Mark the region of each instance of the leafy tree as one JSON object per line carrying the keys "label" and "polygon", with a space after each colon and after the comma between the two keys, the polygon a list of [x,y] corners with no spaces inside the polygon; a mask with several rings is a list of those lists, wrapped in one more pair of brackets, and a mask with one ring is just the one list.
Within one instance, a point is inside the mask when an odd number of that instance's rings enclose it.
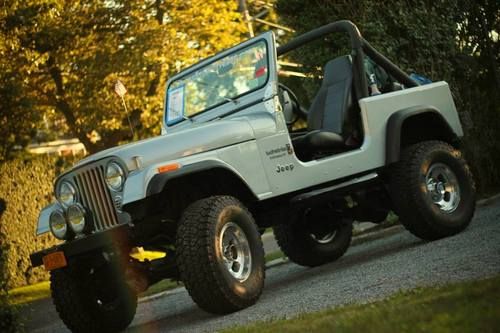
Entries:
{"label": "leafy tree", "polygon": [[[31,111],[31,101],[23,93],[22,80],[19,74],[6,67],[4,62],[0,62],[0,161],[10,157],[17,147],[26,145],[30,139],[36,132],[36,124],[38,123],[40,115]],[[5,57],[5,52],[0,51],[0,57]]]}
{"label": "leafy tree", "polygon": [[[99,1],[81,0],[14,0],[9,3],[3,2],[0,8],[0,26],[2,58],[2,66],[17,74],[15,81],[19,91],[6,91],[16,103],[29,104],[32,113],[62,117],[72,135],[78,138],[91,153],[131,139],[126,116],[119,100],[112,90],[117,79],[123,80],[128,90],[127,101],[131,110],[131,117],[139,138],[158,133],[163,98],[162,89],[168,76],[199,59],[238,42],[244,30],[234,1],[200,0]],[[5,106],[9,123],[18,123],[10,115],[22,113],[16,105]],[[96,142],[92,139],[96,132],[102,139]]]}

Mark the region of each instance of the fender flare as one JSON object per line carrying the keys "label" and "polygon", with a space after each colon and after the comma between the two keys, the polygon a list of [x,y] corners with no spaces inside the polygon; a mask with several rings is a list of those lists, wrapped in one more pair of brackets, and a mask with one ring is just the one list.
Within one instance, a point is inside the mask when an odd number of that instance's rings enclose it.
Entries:
{"label": "fender flare", "polygon": [[405,108],[395,112],[389,117],[386,130],[386,165],[399,161],[401,148],[401,133],[404,122],[409,118],[417,115],[432,114],[438,118],[441,124],[445,126],[449,132],[454,136],[452,140],[456,140],[458,136],[447,121],[436,107],[429,105],[419,105],[411,107]]}
{"label": "fender flare", "polygon": [[252,194],[253,192],[248,186],[248,185],[238,173],[233,170],[227,165],[221,161],[213,160],[207,160],[209,161],[204,161],[192,163],[193,164],[184,165],[179,169],[171,172],[161,173],[154,175],[148,183],[146,193],[146,197],[161,193],[165,187],[167,183],[173,179],[185,176],[189,174],[193,174],[213,169],[223,169],[228,172],[229,172],[239,179],[247,188]]}

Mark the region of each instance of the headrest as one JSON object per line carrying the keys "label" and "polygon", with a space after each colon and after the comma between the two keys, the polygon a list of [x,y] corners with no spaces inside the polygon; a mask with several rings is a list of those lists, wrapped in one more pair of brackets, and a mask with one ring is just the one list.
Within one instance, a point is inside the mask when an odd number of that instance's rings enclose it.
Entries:
{"label": "headrest", "polygon": [[328,86],[333,84],[339,81],[342,81],[347,79],[352,78],[352,69],[351,58],[348,54],[344,56],[341,56],[329,61],[324,68],[324,76],[323,80],[322,85],[326,85]]}

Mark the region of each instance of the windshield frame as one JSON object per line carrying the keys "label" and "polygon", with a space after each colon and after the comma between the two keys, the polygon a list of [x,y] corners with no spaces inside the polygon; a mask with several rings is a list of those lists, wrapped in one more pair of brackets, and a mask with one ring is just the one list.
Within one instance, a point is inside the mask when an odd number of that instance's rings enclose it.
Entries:
{"label": "windshield frame", "polygon": [[[193,65],[182,71],[170,79],[167,83],[165,91],[163,120],[166,127],[174,126],[186,120],[192,120],[201,115],[228,103],[237,104],[239,99],[245,96],[256,92],[265,88],[271,79],[271,70],[274,66],[271,66],[272,58],[270,52],[276,52],[270,49],[267,33],[248,40],[247,40],[228,49],[224,50]],[[266,80],[258,86],[233,97],[224,100],[208,107],[196,113],[189,116],[184,115],[181,117],[171,120],[168,119],[169,109],[169,98],[173,90],[178,89],[184,85],[171,89],[170,88],[172,84],[187,77],[193,73],[202,69],[222,59],[229,57],[234,54],[263,42],[264,43],[266,54],[266,63],[267,65]]]}

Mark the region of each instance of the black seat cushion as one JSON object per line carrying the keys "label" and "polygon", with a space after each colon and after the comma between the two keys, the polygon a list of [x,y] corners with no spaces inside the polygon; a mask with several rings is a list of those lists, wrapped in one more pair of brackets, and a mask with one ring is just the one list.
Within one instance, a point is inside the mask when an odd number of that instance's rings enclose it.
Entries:
{"label": "black seat cushion", "polygon": [[309,132],[302,136],[297,137],[292,140],[294,146],[296,150],[329,151],[335,151],[345,146],[344,139],[338,134],[332,132],[319,130],[316,130]]}

